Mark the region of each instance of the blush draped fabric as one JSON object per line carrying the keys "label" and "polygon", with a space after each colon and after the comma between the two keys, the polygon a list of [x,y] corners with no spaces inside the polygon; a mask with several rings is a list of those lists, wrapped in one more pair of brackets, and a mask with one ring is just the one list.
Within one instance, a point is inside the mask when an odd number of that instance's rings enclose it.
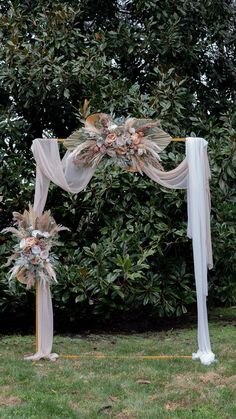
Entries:
{"label": "blush draped fabric", "polygon": [[[176,189],[187,189],[188,237],[192,238],[193,248],[195,281],[197,293],[198,321],[198,350],[193,355],[193,359],[200,359],[203,364],[208,365],[216,359],[211,349],[208,326],[206,299],[208,293],[207,284],[207,270],[212,267],[212,256],[210,226],[210,200],[209,183],[210,173],[207,154],[207,141],[202,138],[190,137],[186,139],[186,157],[181,164],[173,170],[166,172],[149,165],[145,166],[143,172],[154,181],[167,188]],[[95,168],[87,167],[79,167],[73,164],[71,153],[67,152],[61,161],[57,142],[49,139],[37,139],[33,141],[32,149],[36,163],[36,184],[34,206],[37,216],[43,212],[47,197],[50,180],[66,191],[77,194],[85,188],[94,174]],[[38,351],[32,358],[37,359],[44,357],[55,359],[56,354],[51,354],[53,335],[53,320],[50,288],[40,286],[41,301],[38,305]]]}
{"label": "blush draped fabric", "polygon": [[38,290],[38,306],[37,304],[38,313],[37,317],[38,321],[38,352],[31,356],[27,356],[23,359],[30,360],[38,360],[42,358],[48,358],[53,361],[57,359],[58,355],[54,353],[51,353],[53,341],[53,317],[52,302],[50,288],[48,285],[43,286],[39,285]]}

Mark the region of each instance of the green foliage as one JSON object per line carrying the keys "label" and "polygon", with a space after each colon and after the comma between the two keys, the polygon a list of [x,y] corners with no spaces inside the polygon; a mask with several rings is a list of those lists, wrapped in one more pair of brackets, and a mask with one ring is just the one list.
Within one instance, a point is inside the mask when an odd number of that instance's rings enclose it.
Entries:
{"label": "green foliage", "polygon": [[[195,293],[193,284],[192,265],[192,260],[187,266],[184,261],[186,252],[191,253],[191,246],[186,237],[185,205],[183,192],[160,191],[155,184],[150,184],[149,180],[138,175],[121,174],[120,170],[114,169],[96,174],[84,194],[77,197],[71,196],[71,204],[65,203],[67,207],[67,225],[70,221],[71,234],[69,243],[65,240],[66,245],[61,250],[59,274],[60,282],[54,291],[55,306],[60,306],[60,298],[66,303],[70,301],[70,308],[74,301],[89,306],[89,313],[100,314],[107,317],[118,310],[123,313],[131,310],[137,311],[145,307],[146,312],[154,312],[158,315],[180,313],[186,310],[186,305],[194,301]],[[174,221],[170,212],[171,206],[176,215]],[[82,211],[82,217],[78,226],[78,217]],[[80,248],[77,242],[78,234],[80,238]],[[176,258],[179,259],[176,267]],[[77,309],[73,306],[72,311]]]}
{"label": "green foliage", "polygon": [[[12,211],[24,208],[33,200],[35,167],[30,148],[33,138],[45,135],[64,137],[79,127],[84,99],[89,98],[89,112],[102,111],[119,116],[142,116],[161,119],[163,128],[174,136],[198,135],[209,140],[209,155],[212,174],[212,235],[215,266],[210,276],[210,304],[236,304],[235,274],[236,270],[235,179],[236,156],[235,69],[235,2],[228,0],[217,2],[212,0],[156,2],[145,0],[83,2],[79,1],[0,1],[0,179],[0,193],[4,197],[0,210],[0,229],[10,224]],[[191,243],[186,237],[186,211],[185,192],[165,190],[139,175],[125,173],[108,166],[104,172],[97,172],[84,192],[72,196],[51,185],[47,205],[52,211],[56,221],[71,228],[71,233],[64,233],[64,246],[59,248],[58,284],[53,291],[57,315],[70,319],[94,317],[100,318],[134,312],[155,315],[179,315],[185,312],[195,300]],[[28,309],[32,303],[32,295],[20,287],[8,290],[7,272],[4,268],[0,274],[1,309],[7,311]],[[176,166],[185,157],[183,144],[172,145],[162,155],[163,164],[167,170]],[[3,261],[11,250],[11,241],[0,234],[0,253]]]}

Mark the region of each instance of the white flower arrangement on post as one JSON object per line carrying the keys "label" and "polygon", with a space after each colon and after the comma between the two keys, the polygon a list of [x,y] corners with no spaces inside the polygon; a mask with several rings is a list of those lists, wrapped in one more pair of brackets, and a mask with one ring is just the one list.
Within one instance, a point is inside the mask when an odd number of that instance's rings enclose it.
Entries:
{"label": "white flower arrangement on post", "polygon": [[29,203],[29,211],[25,210],[23,214],[17,212],[13,212],[13,218],[16,223],[16,227],[9,227],[2,230],[3,234],[9,232],[18,238],[18,242],[14,247],[13,253],[9,258],[7,264],[4,266],[10,266],[13,261],[15,266],[11,267],[9,281],[15,278],[25,285],[26,283],[27,290],[40,281],[43,285],[57,283],[56,274],[54,269],[56,261],[56,256],[51,250],[52,247],[59,244],[57,240],[58,234],[61,231],[69,229],[55,223],[51,216],[50,210],[43,213],[41,216],[37,217],[31,205]]}

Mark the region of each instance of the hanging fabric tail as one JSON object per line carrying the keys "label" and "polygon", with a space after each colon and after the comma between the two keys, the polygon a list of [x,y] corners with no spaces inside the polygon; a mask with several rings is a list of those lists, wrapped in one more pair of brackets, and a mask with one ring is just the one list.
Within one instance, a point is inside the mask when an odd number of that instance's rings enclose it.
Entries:
{"label": "hanging fabric tail", "polygon": [[194,267],[197,296],[198,318],[198,351],[192,355],[193,359],[200,359],[203,364],[208,365],[215,361],[215,356],[211,349],[209,334],[206,299],[208,294],[207,275],[208,268],[211,269],[213,264],[212,259],[211,239],[210,230],[210,200],[209,183],[210,173],[207,154],[207,141],[201,138],[188,138],[186,142],[186,155],[189,169],[187,190],[188,198],[188,237],[192,238],[193,247]]}
{"label": "hanging fabric tail", "polygon": [[37,312],[38,330],[38,339],[37,341],[38,345],[38,349],[36,353],[31,356],[25,357],[26,360],[38,360],[42,358],[47,358],[54,361],[58,358],[58,355],[54,353],[51,353],[53,341],[53,314],[51,296],[50,288],[48,284],[44,286],[40,283],[38,286],[38,302],[37,306],[38,314]]}

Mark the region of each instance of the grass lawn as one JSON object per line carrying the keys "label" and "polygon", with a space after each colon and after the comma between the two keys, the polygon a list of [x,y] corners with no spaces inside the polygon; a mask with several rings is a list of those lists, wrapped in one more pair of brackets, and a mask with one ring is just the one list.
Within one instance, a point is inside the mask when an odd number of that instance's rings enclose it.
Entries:
{"label": "grass lawn", "polygon": [[127,356],[140,355],[189,355],[196,350],[196,334],[195,325],[191,328],[171,330],[163,332],[149,332],[140,334],[98,335],[77,335],[72,338],[56,336],[54,342],[54,351],[60,354],[79,354],[85,356],[80,359],[65,359],[61,357],[57,362],[44,361],[34,362],[22,360],[24,354],[30,354],[34,349],[34,336],[1,336],[0,343],[0,418],[95,418],[190,418],[209,419],[236,418],[236,309],[232,309],[214,311],[211,316],[210,328],[213,350],[217,354],[218,362],[209,367],[202,366],[200,362],[187,359],[151,360],[143,360],[132,358],[114,359],[116,358],[98,359],[89,356],[99,354]]}

